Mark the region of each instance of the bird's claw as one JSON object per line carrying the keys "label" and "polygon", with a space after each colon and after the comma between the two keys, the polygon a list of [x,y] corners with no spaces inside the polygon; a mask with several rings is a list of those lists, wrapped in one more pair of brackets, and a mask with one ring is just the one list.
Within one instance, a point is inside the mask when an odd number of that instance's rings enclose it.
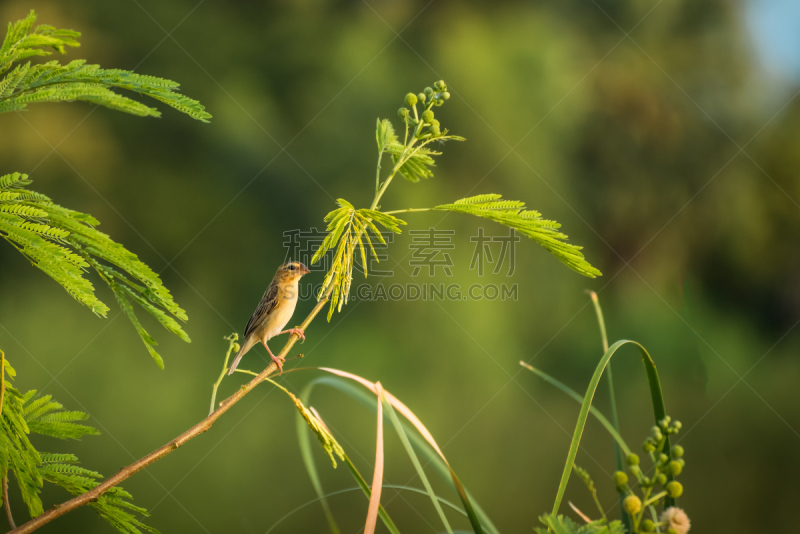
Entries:
{"label": "bird's claw", "polygon": [[275,363],[279,370],[279,374],[282,374],[283,369],[283,365],[285,362],[285,357],[271,355],[272,361]]}
{"label": "bird's claw", "polygon": [[291,335],[296,335],[301,341],[303,344],[305,341],[305,334],[303,329],[299,328],[293,328],[288,331]]}

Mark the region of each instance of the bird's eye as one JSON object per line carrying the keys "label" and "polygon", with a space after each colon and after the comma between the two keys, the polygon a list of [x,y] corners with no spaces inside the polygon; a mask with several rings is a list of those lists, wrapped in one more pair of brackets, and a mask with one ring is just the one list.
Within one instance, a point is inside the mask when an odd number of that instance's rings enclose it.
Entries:
{"label": "bird's eye", "polygon": [[295,266],[293,265],[289,265],[288,268],[288,270],[292,271],[295,270]]}

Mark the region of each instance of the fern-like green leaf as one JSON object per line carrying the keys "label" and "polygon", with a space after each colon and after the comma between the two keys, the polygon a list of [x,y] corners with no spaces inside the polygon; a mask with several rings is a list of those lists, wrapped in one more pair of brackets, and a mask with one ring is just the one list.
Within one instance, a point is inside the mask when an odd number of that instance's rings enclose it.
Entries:
{"label": "fern-like green leaf", "polygon": [[437,156],[442,153],[424,147],[420,147],[412,150],[409,155],[404,155],[405,147],[398,143],[391,143],[386,147],[385,151],[391,155],[393,163],[397,165],[399,161],[404,160],[398,171],[404,178],[412,182],[417,182],[421,179],[425,178],[429,178],[433,176],[433,172],[429,167],[433,167],[435,163],[432,156]]}
{"label": "fern-like green leaf", "polygon": [[108,307],[95,296],[94,287],[84,274],[88,268],[94,269],[113,291],[124,312],[128,316],[146,347],[159,366],[163,367],[163,360],[153,347],[157,344],[144,329],[136,317],[132,303],[138,304],[167,329],[189,343],[190,339],[176,319],[187,321],[186,313],[176,302],[157,274],[132,253],[95,228],[99,222],[89,215],[65,208],[52,202],[47,196],[25,189],[31,182],[25,174],[14,173],[0,177],[0,236],[17,248],[34,264],[63,286],[69,294],[101,316],[107,315]]}
{"label": "fern-like green leaf", "polygon": [[379,151],[379,155],[383,153],[389,145],[397,144],[398,140],[391,122],[387,119],[379,120],[378,118],[376,132],[376,137]]}
{"label": "fern-like green leaf", "polygon": [[533,528],[537,534],[625,534],[625,530],[620,521],[613,521],[606,525],[604,521],[596,521],[586,524],[578,524],[568,517],[560,515],[545,514],[539,518],[540,522],[547,528],[537,527]]}
{"label": "fern-like green leaf", "polygon": [[208,122],[211,116],[199,102],[177,92],[180,84],[172,81],[118,69],[102,69],[97,65],[87,65],[84,60],[73,61],[63,66],[54,60],[38,65],[18,64],[29,57],[51,55],[49,48],[64,54],[67,47],[79,46],[78,38],[80,33],[44,25],[32,28],[37,16],[32,10],[27,18],[9,25],[9,29],[0,51],[0,74],[8,71],[13,64],[18,63],[0,82],[0,112],[16,111],[37,102],[85,101],[139,116],[161,116],[159,111],[127,97],[115,93],[112,88],[128,90],[160,101],[197,120]]}
{"label": "fern-like green leaf", "polygon": [[570,244],[566,241],[568,236],[558,231],[560,224],[554,221],[542,219],[541,214],[532,210],[525,210],[525,202],[503,200],[500,194],[487,194],[461,199],[451,204],[446,204],[434,207],[434,210],[457,212],[469,214],[493,221],[513,229],[536,242],[550,252],[566,265],[580,274],[592,278],[603,274],[586,261],[581,251],[582,247]]}

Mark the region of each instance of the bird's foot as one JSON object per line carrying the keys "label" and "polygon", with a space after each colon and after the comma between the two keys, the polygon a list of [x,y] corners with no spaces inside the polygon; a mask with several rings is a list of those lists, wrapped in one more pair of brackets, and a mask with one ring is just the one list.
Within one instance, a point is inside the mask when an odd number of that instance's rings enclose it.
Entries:
{"label": "bird's foot", "polygon": [[271,354],[270,355],[271,357],[273,362],[275,363],[279,370],[279,374],[282,374],[283,366],[285,362],[285,357],[279,356],[275,356]]}
{"label": "bird's foot", "polygon": [[285,331],[280,333],[288,333],[291,335],[295,335],[302,341],[300,342],[305,342],[305,334],[303,329],[296,327]]}

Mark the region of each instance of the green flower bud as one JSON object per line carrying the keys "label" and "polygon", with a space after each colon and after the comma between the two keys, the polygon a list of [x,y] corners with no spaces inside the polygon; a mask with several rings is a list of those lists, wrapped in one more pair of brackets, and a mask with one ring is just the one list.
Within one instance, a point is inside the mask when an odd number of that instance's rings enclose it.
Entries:
{"label": "green flower bud", "polygon": [[655,525],[652,520],[648,519],[645,519],[642,523],[642,532],[654,532],[655,530]]}
{"label": "green flower bud", "polygon": [[409,114],[409,110],[407,108],[403,107],[398,109],[398,116],[403,119],[407,118]]}
{"label": "green flower bud", "polygon": [[420,102],[424,104],[425,103],[427,98],[425,94],[426,93],[420,93],[417,95]]}
{"label": "green flower bud", "polygon": [[441,90],[446,87],[445,82],[441,80],[434,82],[433,86],[434,86],[435,89],[440,90]]}
{"label": "green flower bud", "polygon": [[412,107],[416,105],[418,100],[416,95],[412,93],[408,93],[405,98],[405,103],[406,101],[407,106]]}
{"label": "green flower bud", "polygon": [[627,484],[628,480],[628,476],[624,472],[620,471],[616,471],[614,474],[614,480],[617,485],[618,486],[623,487]]}
{"label": "green flower bud", "polygon": [[630,472],[637,478],[641,477],[642,473],[641,469],[638,465],[634,465],[629,468]]}
{"label": "green flower bud", "polygon": [[638,465],[640,461],[638,455],[632,453],[627,456],[627,461],[630,466]]}
{"label": "green flower bud", "polygon": [[683,457],[684,453],[684,449],[682,446],[678,445],[674,445],[671,449],[671,454],[673,458],[679,458]]}
{"label": "green flower bud", "polygon": [[238,353],[238,352],[240,349],[240,344],[238,343],[233,343],[232,348],[232,352],[234,352]]}
{"label": "green flower bud", "polygon": [[431,123],[434,119],[434,113],[433,111],[429,109],[430,110],[425,110],[422,114],[422,118],[425,123]]}
{"label": "green flower bud", "polygon": [[683,458],[679,458],[674,461],[677,461],[683,468],[685,465],[685,460]]}
{"label": "green flower bud", "polygon": [[662,439],[663,435],[660,428],[658,426],[654,426],[651,430],[652,437],[657,441],[659,441]]}
{"label": "green flower bud", "polygon": [[668,428],[671,421],[671,417],[666,415],[663,419],[658,422],[658,425],[665,430]]}
{"label": "green flower bud", "polygon": [[662,473],[663,474],[659,474],[657,478],[657,482],[658,484],[663,486],[664,485],[667,483],[667,477],[666,475]]}
{"label": "green flower bud", "polygon": [[444,100],[440,98],[435,101],[435,105],[438,106],[439,106],[443,105],[444,101]]}
{"label": "green flower bud", "polygon": [[437,137],[441,136],[441,132],[440,128],[438,124],[434,125],[431,125],[430,131],[433,137]]}
{"label": "green flower bud", "polygon": [[673,428],[677,429],[675,430],[677,431],[681,429],[682,427],[682,423],[679,421],[675,421],[673,424]]}
{"label": "green flower bud", "polygon": [[674,528],[670,528],[667,530],[667,534],[679,534],[679,532]]}
{"label": "green flower bud", "polygon": [[444,91],[441,96],[443,98],[441,99],[448,100],[450,97],[450,93],[446,91]]}
{"label": "green flower bud", "polygon": [[681,483],[673,480],[667,484],[665,488],[671,498],[677,498],[681,496],[683,492],[683,488]]}
{"label": "green flower bud", "polygon": [[680,462],[674,460],[670,462],[669,461],[668,468],[667,466],[668,471],[672,476],[676,476],[680,474],[682,471],[683,467]]}
{"label": "green flower bud", "polygon": [[668,462],[669,458],[669,456],[663,453],[662,452],[659,456],[659,462],[663,464],[665,464]]}
{"label": "green flower bud", "polygon": [[434,90],[430,87],[426,87],[423,92],[424,92],[427,98],[431,98],[434,92]]}
{"label": "green flower bud", "polygon": [[655,451],[656,447],[652,440],[649,439],[644,442],[643,446],[643,450],[648,453]]}
{"label": "green flower bud", "polygon": [[640,512],[642,508],[642,503],[638,496],[632,495],[628,495],[623,501],[623,507],[626,512],[630,515],[634,515]]}

